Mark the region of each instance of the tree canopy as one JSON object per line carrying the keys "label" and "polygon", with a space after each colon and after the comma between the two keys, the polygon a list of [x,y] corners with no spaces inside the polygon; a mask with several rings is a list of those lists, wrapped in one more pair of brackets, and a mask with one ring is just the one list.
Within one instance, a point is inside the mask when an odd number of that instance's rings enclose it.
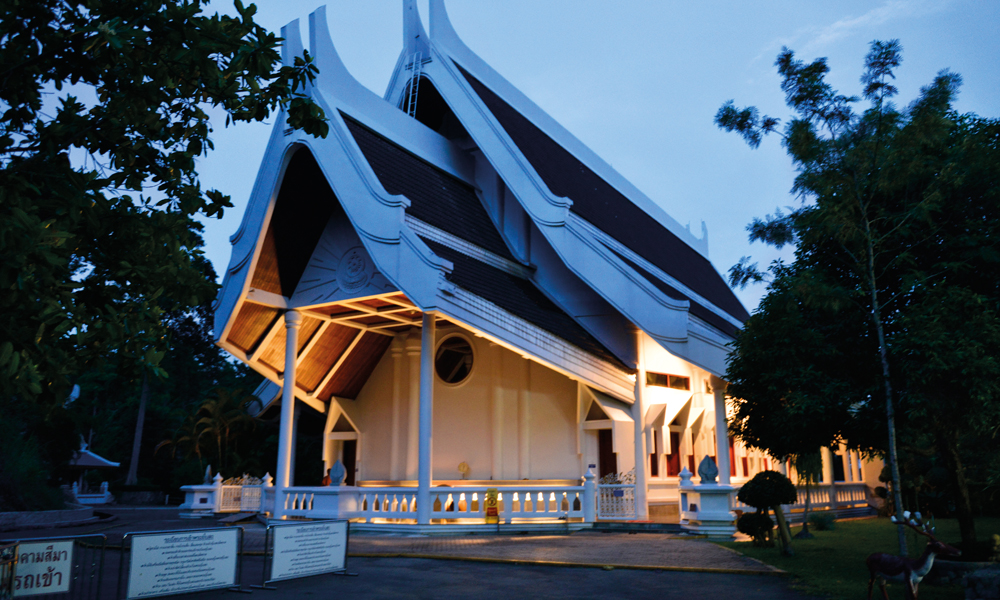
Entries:
{"label": "tree canopy", "polygon": [[[254,22],[256,7],[235,1],[235,17],[203,14],[207,0],[116,0],[8,0],[0,13],[0,256],[0,465],[0,506],[19,506],[28,480],[45,479],[80,446],[74,429],[89,417],[65,402],[74,384],[83,384],[87,398],[127,400],[140,381],[163,380],[171,367],[181,386],[142,386],[153,395],[176,389],[180,396],[154,407],[153,416],[204,399],[206,381],[227,371],[219,354],[202,349],[199,355],[167,357],[171,344],[184,346],[185,331],[198,338],[208,326],[208,309],[217,289],[215,274],[202,253],[201,226],[195,217],[219,218],[232,203],[222,191],[201,188],[196,161],[212,148],[210,112],[226,115],[226,125],[265,120],[283,110],[289,126],[323,137],[328,127],[322,110],[305,92],[316,71],[307,52],[284,66],[279,53],[280,39]],[[110,422],[121,429],[121,406],[111,406]],[[202,381],[180,372],[192,366],[203,373]]]}
{"label": "tree canopy", "polygon": [[204,303],[214,295],[216,285],[202,269],[200,227],[194,216],[220,217],[230,201],[221,191],[201,189],[195,161],[212,148],[208,107],[222,108],[229,123],[264,120],[282,107],[291,126],[319,136],[328,131],[322,111],[303,91],[316,71],[307,54],[296,58],[294,66],[282,66],[278,48],[280,39],[254,22],[255,7],[236,0],[237,16],[203,15],[205,1],[133,0],[98,2],[87,0],[13,0],[4,4],[0,31],[0,254],[0,396],[55,405],[67,396],[74,378],[95,363],[114,354],[122,365],[156,373],[166,345],[164,314]]}
{"label": "tree canopy", "polygon": [[768,280],[768,293],[737,340],[728,373],[738,408],[732,426],[747,443],[785,456],[843,440],[862,450],[884,452],[892,469],[896,509],[902,511],[896,429],[897,419],[905,434],[935,431],[938,451],[949,464],[958,495],[956,508],[965,541],[975,537],[960,449],[963,435],[998,427],[996,363],[989,349],[998,345],[998,195],[1000,188],[1000,122],[956,113],[951,105],[962,79],[943,70],[907,108],[895,106],[894,70],[901,64],[901,46],[895,41],[872,43],[861,79],[867,110],[855,112],[858,97],[841,95],[823,80],[829,69],[824,58],[805,65],[785,48],[776,61],[787,103],[795,115],[782,127],[780,120],[728,102],[716,113],[717,125],[738,133],[754,148],[769,134],[778,134],[797,170],[792,192],[801,199],[799,206],[755,221],[748,227],[751,239],[779,246],[794,244],[795,258],[789,265],[778,261],[763,272],[746,257],[730,273],[733,284]]}

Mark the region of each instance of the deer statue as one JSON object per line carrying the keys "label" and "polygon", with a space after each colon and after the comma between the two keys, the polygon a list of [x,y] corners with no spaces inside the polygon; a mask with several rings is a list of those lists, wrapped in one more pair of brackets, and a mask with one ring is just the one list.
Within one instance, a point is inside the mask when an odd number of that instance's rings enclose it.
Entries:
{"label": "deer statue", "polygon": [[948,556],[958,556],[962,553],[958,549],[939,541],[933,536],[934,528],[923,522],[919,511],[911,519],[909,511],[904,511],[902,520],[892,516],[893,523],[906,525],[930,540],[922,555],[916,559],[883,553],[872,553],[865,559],[870,573],[870,580],[868,586],[868,600],[871,600],[874,581],[878,579],[885,600],[889,599],[886,587],[886,580],[902,581],[906,584],[905,593],[907,600],[917,600],[918,586],[921,581],[930,571],[937,555]]}

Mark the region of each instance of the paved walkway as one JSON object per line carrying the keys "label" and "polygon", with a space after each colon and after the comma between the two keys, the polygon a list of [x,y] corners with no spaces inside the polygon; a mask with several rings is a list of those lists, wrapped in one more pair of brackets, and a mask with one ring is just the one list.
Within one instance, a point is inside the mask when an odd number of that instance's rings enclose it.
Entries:
{"label": "paved walkway", "polygon": [[[319,576],[275,582],[276,591],[262,592],[272,600],[296,600],[304,596],[339,594],[367,598],[465,598],[480,594],[558,598],[654,598],[661,600],[718,597],[770,600],[809,600],[806,596],[789,588],[791,581],[788,577],[766,577],[782,572],[734,552],[703,540],[665,534],[582,532],[568,535],[472,535],[459,537],[355,534],[350,537],[348,569],[360,573],[360,577]],[[115,519],[76,527],[1,533],[0,539],[23,539],[104,534],[111,549],[119,548],[126,533],[198,529],[222,526],[214,519],[180,520],[177,508],[105,508]],[[251,521],[239,524],[244,528],[243,588],[262,582],[265,525]],[[111,550],[105,562],[105,583],[102,593],[92,600],[119,600],[115,587],[123,575],[118,569],[118,551]],[[199,598],[234,598],[226,592],[202,592]]]}
{"label": "paved walkway", "polygon": [[[702,540],[667,534],[649,533],[613,533],[584,531],[568,535],[488,535],[444,536],[355,534],[351,536],[349,550],[350,556],[467,559],[485,561],[576,566],[603,566],[755,574],[781,574],[777,569],[728,549]],[[126,533],[196,529],[225,526],[212,519],[180,519],[177,508],[115,508],[103,509],[117,518],[112,521],[77,527],[2,533],[4,539],[49,537],[100,533],[106,535],[110,546],[119,546]],[[254,520],[238,524],[244,529],[244,552],[260,555],[264,549],[265,526]]]}
{"label": "paved walkway", "polygon": [[579,532],[571,535],[546,535],[422,537],[357,535],[351,537],[349,551],[352,556],[399,556],[437,558],[455,558],[524,563],[627,567],[712,572],[779,574],[777,569],[728,549],[706,541],[663,534]]}

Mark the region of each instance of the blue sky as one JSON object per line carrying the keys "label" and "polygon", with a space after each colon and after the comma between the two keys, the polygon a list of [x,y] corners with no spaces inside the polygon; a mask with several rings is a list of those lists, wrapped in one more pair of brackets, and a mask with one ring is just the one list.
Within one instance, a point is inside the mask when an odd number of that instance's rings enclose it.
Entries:
{"label": "blue sky", "polygon": [[[859,95],[862,63],[871,40],[900,39],[904,52],[897,78],[899,104],[907,104],[944,68],[961,74],[965,82],[955,107],[962,111],[1000,118],[1000,2],[995,0],[779,1],[726,2],[707,0],[701,2],[564,0],[453,0],[446,5],[454,27],[468,46],[677,220],[700,235],[702,219],[709,226],[709,257],[722,275],[745,254],[764,264],[780,255],[773,250],[747,241],[745,227],[752,219],[798,203],[789,193],[795,172],[776,137],[752,151],[736,135],[724,133],[712,124],[716,109],[729,98],[782,119],[788,115],[773,61],[784,45],[805,61],[827,56],[831,71],[827,80],[843,93]],[[327,13],[334,44],[354,78],[382,96],[401,47],[402,0],[328,1]],[[206,221],[206,253],[221,275],[229,261],[228,236],[237,229],[265,148],[271,123],[226,128],[220,118],[214,131],[215,151],[200,161],[201,182],[231,195],[235,206],[220,220]],[[258,22],[275,31],[297,17],[306,36],[308,14],[321,4],[315,1],[265,0],[258,2]],[[761,284],[736,293],[752,312],[765,290]],[[231,13],[231,5],[219,2],[212,8]],[[418,3],[426,23],[426,0]]]}

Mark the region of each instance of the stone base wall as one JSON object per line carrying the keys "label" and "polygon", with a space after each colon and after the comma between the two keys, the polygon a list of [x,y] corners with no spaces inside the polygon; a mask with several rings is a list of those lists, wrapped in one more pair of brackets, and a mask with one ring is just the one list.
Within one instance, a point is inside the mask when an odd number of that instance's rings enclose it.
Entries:
{"label": "stone base wall", "polygon": [[965,596],[966,600],[994,600],[1000,597],[1000,565],[970,573],[965,581]]}

